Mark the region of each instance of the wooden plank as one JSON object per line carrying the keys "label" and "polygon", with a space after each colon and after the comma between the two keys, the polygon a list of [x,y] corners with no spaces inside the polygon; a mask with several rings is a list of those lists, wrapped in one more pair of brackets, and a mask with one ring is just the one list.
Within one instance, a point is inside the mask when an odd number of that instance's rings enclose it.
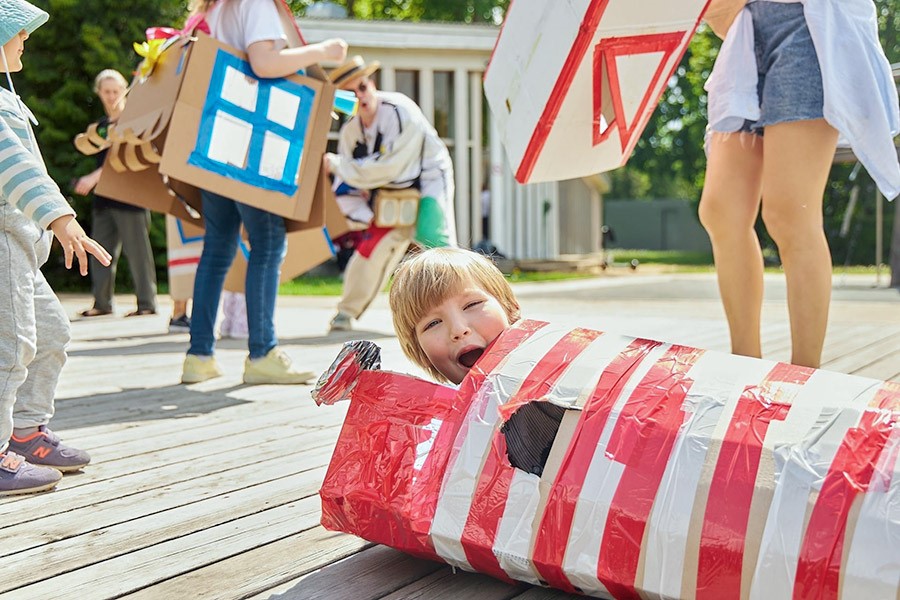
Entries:
{"label": "wooden plank", "polygon": [[527,584],[510,585],[486,575],[453,570],[449,567],[444,567],[439,570],[384,597],[384,600],[458,600],[462,598],[477,598],[481,600],[507,600],[515,597],[527,589]]}
{"label": "wooden plank", "polygon": [[263,434],[255,430],[226,436],[204,438],[192,445],[150,450],[145,454],[93,465],[85,472],[66,476],[55,493],[32,496],[23,496],[14,501],[0,503],[0,531],[14,523],[23,523],[51,515],[93,505],[101,498],[105,501],[138,493],[155,478],[159,484],[169,485],[196,476],[207,468],[214,472],[220,472],[229,465],[221,458],[226,455],[235,460],[241,460],[241,455],[246,449],[259,456],[260,445],[279,446],[279,441],[299,450],[318,448],[332,448],[338,433],[337,429],[292,432],[272,427]]}
{"label": "wooden plank", "polygon": [[335,581],[341,581],[340,596],[357,600],[376,600],[444,567],[442,563],[416,558],[386,546],[376,545],[334,563],[248,598],[247,600],[260,600],[271,598],[277,593],[278,600],[302,599],[307,600],[331,600],[335,598]]}
{"label": "wooden plank", "polygon": [[[113,598],[148,587],[182,573],[194,570],[317,526],[319,517],[319,500],[317,496],[311,496],[294,502],[223,523],[209,528],[181,535],[173,539],[137,550],[0,594],[0,600],[16,598],[38,598],[45,600],[98,597],[98,591],[106,598]],[[146,524],[141,531],[141,536],[148,533]],[[220,596],[225,591],[216,587]]]}
{"label": "wooden plank", "polygon": [[[846,353],[842,356],[823,365],[825,369],[854,374],[859,370],[898,350],[898,339],[900,339],[900,331],[896,331],[891,335],[873,339],[862,338],[861,343],[851,352]],[[892,374],[885,372],[885,376]]]}
{"label": "wooden plank", "polygon": [[77,569],[87,567],[179,538],[187,534],[211,528],[297,501],[301,498],[317,500],[315,495],[325,469],[316,469],[266,484],[253,485],[244,489],[231,491],[150,515],[133,517],[126,521],[65,538],[8,558],[6,562],[17,562],[24,565],[40,562],[41,570],[22,569],[15,579],[0,581],[0,592],[34,583]]}
{"label": "wooden plank", "polygon": [[330,460],[331,448],[327,446],[301,452],[285,454],[283,444],[279,443],[261,449],[257,455],[245,457],[245,464],[226,463],[217,467],[211,463],[197,466],[195,471],[182,465],[162,467],[159,471],[131,478],[122,485],[135,487],[136,493],[109,498],[104,491],[102,498],[95,495],[95,503],[86,505],[81,508],[49,515],[44,518],[8,526],[3,532],[5,541],[0,548],[0,556],[9,556],[59,540],[97,530],[140,517],[150,512],[156,513],[281,478],[291,473],[320,469]]}

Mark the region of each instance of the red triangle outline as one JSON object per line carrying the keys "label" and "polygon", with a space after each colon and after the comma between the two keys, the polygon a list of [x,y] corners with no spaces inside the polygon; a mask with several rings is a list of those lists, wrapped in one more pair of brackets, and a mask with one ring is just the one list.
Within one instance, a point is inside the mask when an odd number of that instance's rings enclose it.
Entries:
{"label": "red triangle outline", "polygon": [[[687,31],[678,31],[665,33],[600,39],[594,48],[593,73],[593,115],[594,119],[593,142],[595,147],[606,140],[613,130],[614,125],[618,129],[623,153],[631,144],[633,136],[649,102],[653,99],[652,94],[664,72],[664,68],[683,41]],[[629,124],[625,121],[621,90],[615,59],[620,56],[646,54],[653,52],[662,52],[663,56],[640,103],[633,122]],[[610,96],[613,106],[614,118],[608,122],[606,130],[601,133],[599,127],[602,111],[603,79],[601,75],[605,66],[608,75]]]}

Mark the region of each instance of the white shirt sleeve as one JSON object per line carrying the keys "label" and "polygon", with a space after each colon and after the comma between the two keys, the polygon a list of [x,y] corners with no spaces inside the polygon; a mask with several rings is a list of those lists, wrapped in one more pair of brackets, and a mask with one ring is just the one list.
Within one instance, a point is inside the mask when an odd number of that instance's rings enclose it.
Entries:
{"label": "white shirt sleeve", "polygon": [[288,44],[281,23],[280,17],[274,0],[242,0],[239,10],[239,16],[242,27],[243,39],[241,49],[245,51],[254,43],[269,40],[277,40],[281,43],[275,45],[280,49]]}

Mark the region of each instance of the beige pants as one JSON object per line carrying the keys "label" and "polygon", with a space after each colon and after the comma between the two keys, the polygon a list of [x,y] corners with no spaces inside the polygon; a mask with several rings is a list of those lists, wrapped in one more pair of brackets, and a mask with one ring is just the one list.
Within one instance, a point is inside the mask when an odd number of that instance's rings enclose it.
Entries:
{"label": "beige pants", "polygon": [[355,251],[345,268],[342,298],[338,305],[338,311],[358,319],[385,285],[401,260],[412,241],[414,227],[395,228],[380,240],[368,258],[362,256]]}

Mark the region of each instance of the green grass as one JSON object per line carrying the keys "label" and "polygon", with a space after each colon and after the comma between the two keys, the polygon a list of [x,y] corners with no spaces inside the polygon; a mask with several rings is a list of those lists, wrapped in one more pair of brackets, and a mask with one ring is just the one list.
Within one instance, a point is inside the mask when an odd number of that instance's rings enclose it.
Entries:
{"label": "green grass", "polygon": [[[289,282],[283,283],[279,288],[279,294],[283,295],[306,296],[340,296],[342,291],[342,280],[336,276],[301,276]],[[523,272],[518,270],[506,277],[512,283],[551,281],[597,277],[593,274],[573,272]]]}
{"label": "green grass", "polygon": [[342,291],[342,281],[340,277],[334,276],[301,276],[289,282],[283,283],[279,288],[279,294],[283,295],[306,296],[340,296]]}
{"label": "green grass", "polygon": [[626,264],[635,259],[642,264],[671,265],[682,267],[712,267],[713,259],[711,253],[699,252],[620,249],[612,249],[607,252],[614,264]]}

